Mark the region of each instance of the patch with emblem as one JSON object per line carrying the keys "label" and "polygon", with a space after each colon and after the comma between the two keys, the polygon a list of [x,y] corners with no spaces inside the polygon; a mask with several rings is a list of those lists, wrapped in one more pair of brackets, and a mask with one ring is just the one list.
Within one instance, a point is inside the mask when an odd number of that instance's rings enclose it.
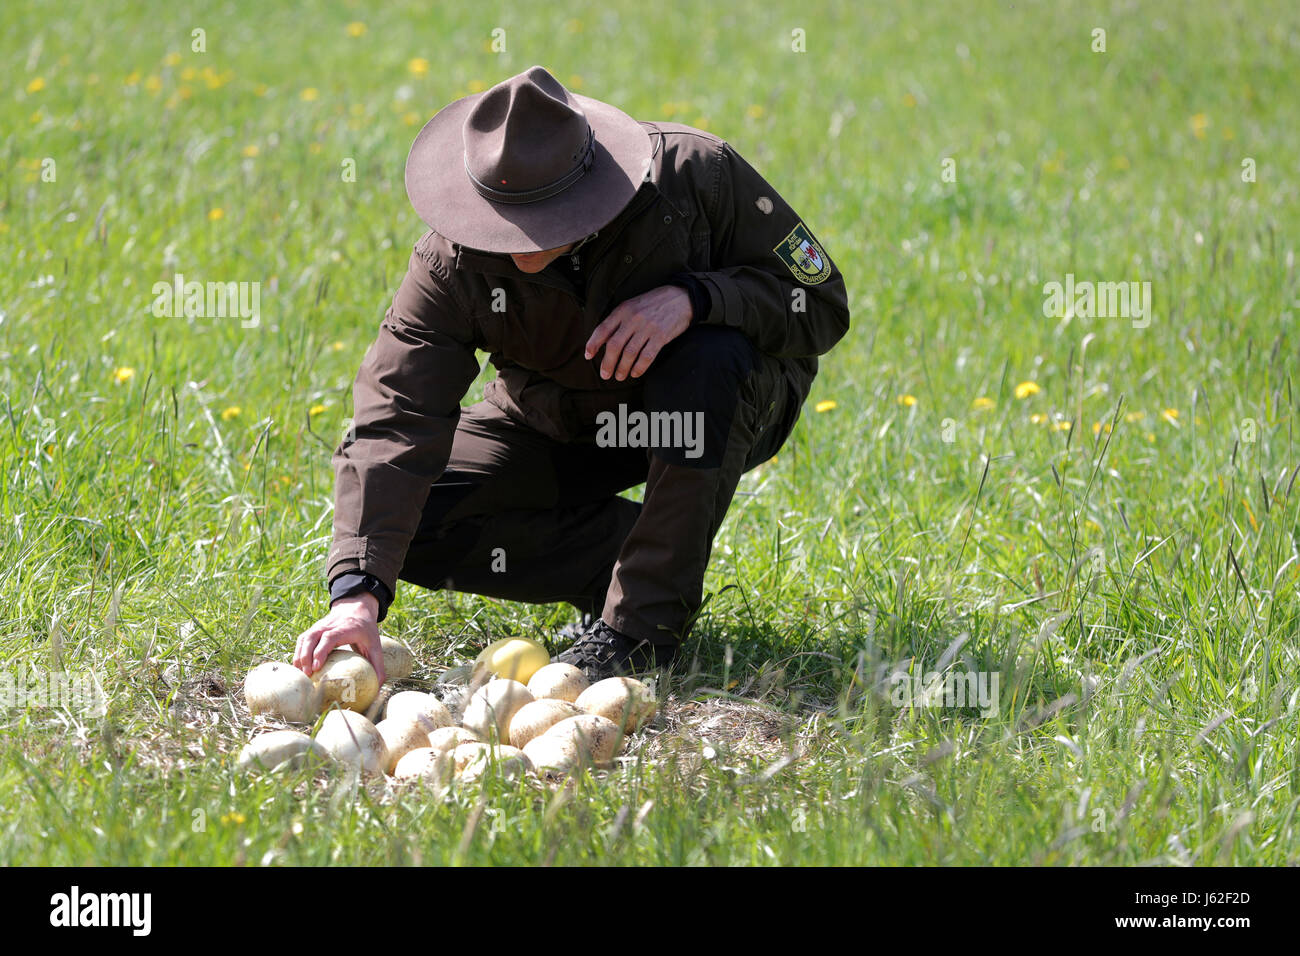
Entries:
{"label": "patch with emblem", "polygon": [[798,222],[791,231],[773,250],[787,266],[798,281],[808,285],[819,284],[830,275],[830,265],[822,248],[812,237],[802,222]]}

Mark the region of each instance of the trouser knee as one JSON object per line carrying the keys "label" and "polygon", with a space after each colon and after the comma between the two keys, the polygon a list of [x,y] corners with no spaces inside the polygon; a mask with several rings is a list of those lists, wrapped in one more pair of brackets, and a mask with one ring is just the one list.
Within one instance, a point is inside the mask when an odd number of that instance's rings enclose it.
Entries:
{"label": "trouser knee", "polygon": [[719,467],[739,402],[740,392],[760,361],[759,353],[744,334],[731,328],[700,326],[689,329],[662,351],[645,375],[644,399],[651,426],[671,437],[669,441],[656,444],[655,455],[670,463],[704,468]]}

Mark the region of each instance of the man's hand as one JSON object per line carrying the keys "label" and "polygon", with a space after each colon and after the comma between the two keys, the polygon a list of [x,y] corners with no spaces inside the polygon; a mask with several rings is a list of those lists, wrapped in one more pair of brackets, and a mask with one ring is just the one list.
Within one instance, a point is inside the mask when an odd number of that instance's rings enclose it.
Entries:
{"label": "man's hand", "polygon": [[338,599],[325,616],[298,637],[293,664],[310,676],[320,669],[331,651],[340,646],[351,645],[371,663],[381,685],[386,678],[377,622],[378,612],[378,599],[370,593],[361,593]]}
{"label": "man's hand", "polygon": [[620,382],[629,376],[639,377],[646,371],[664,346],[684,332],[691,324],[692,314],[689,294],[681,287],[664,285],[621,303],[596,328],[586,344],[585,357],[590,360],[604,346],[605,352],[600,368],[601,378],[608,379],[613,375]]}

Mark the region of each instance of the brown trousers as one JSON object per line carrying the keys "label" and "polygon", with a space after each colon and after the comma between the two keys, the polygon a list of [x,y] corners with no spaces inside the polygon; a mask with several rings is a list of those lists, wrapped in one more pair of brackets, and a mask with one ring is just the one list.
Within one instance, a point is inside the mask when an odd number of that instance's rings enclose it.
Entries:
{"label": "brown trousers", "polygon": [[[758,352],[740,332],[725,327],[694,326],[660,352],[627,411],[703,413],[702,444],[691,452],[684,448],[600,447],[597,422],[574,442],[560,442],[510,418],[486,400],[462,410],[447,469],[431,490],[399,577],[414,584],[531,603],[567,602],[598,615],[626,635],[656,643],[681,643],[702,600],[703,580],[714,539],[744,471],[771,458],[784,442],[798,417],[803,397],[786,378],[783,361]],[[621,497],[619,493],[645,483],[643,504]]]}

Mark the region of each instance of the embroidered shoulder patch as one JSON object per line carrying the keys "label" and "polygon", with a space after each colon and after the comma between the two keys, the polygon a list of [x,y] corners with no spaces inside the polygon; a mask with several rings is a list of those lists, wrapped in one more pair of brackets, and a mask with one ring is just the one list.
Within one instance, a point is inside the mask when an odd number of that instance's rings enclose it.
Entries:
{"label": "embroidered shoulder patch", "polygon": [[773,250],[787,266],[798,281],[806,285],[820,284],[830,275],[830,266],[823,250],[811,236],[802,222],[798,222],[791,231]]}

